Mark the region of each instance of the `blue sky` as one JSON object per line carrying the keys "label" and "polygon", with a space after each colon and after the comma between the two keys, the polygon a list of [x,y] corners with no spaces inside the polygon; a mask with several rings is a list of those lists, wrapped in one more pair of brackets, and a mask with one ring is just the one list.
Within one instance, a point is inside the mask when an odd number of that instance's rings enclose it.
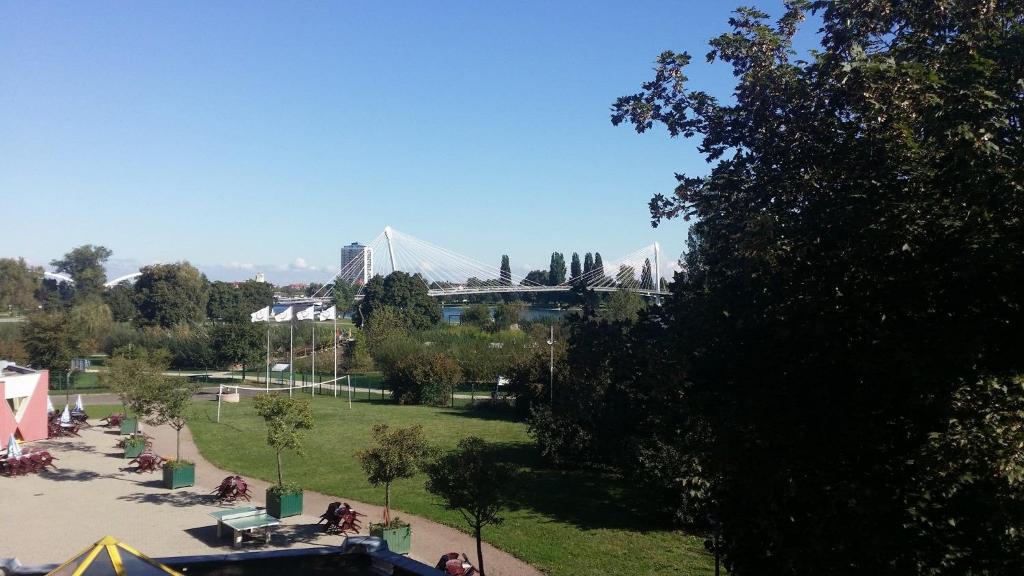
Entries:
{"label": "blue sky", "polygon": [[[42,265],[80,243],[102,244],[114,250],[113,272],[152,262],[190,260],[214,279],[239,279],[263,270],[275,282],[327,279],[343,243],[372,240],[385,225],[496,266],[502,253],[509,253],[514,269],[546,268],[551,251],[600,251],[608,261],[657,240],[667,255],[679,255],[685,243],[685,223],[675,220],[652,230],[646,206],[651,195],[673,189],[673,172],[705,173],[708,169],[691,140],[671,140],[660,130],[643,135],[609,124],[609,108],[615,97],[636,91],[651,75],[653,60],[663,49],[686,50],[698,57],[689,74],[693,85],[727,97],[733,80],[728,66],[703,64],[708,39],[724,30],[733,2],[426,2],[390,3],[368,2],[0,2],[0,194],[5,210],[0,256],[20,256]],[[755,2],[775,14],[782,2]]]}

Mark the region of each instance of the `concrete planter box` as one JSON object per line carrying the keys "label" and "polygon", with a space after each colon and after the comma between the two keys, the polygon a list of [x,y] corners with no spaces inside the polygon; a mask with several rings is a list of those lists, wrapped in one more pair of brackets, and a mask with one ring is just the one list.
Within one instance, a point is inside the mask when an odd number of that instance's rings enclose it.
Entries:
{"label": "concrete planter box", "polygon": [[281,494],[268,489],[266,493],[267,513],[277,518],[281,518],[298,515],[302,514],[303,506],[303,492]]}
{"label": "concrete planter box", "polygon": [[371,524],[370,529],[370,535],[380,538],[387,542],[388,549],[393,552],[399,554],[409,554],[411,547],[411,526],[407,525],[387,528],[382,524]]}
{"label": "concrete planter box", "polygon": [[174,489],[182,487],[193,486],[195,483],[195,464],[188,463],[175,466],[165,465],[163,469],[163,483],[166,488],[170,489]]}
{"label": "concrete planter box", "polygon": [[121,420],[120,429],[120,433],[123,435],[128,435],[136,433],[138,430],[138,422],[137,418],[125,418]]}

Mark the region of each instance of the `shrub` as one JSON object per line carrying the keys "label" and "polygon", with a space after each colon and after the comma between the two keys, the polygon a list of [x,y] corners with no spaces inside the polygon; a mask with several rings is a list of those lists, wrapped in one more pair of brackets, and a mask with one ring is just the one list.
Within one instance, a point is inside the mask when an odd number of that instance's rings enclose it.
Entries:
{"label": "shrub", "polygon": [[428,351],[420,351],[401,358],[385,372],[387,385],[392,391],[393,398],[403,404],[427,404],[437,406],[442,406],[447,404],[456,386],[462,379],[462,371],[456,361],[444,353]]}

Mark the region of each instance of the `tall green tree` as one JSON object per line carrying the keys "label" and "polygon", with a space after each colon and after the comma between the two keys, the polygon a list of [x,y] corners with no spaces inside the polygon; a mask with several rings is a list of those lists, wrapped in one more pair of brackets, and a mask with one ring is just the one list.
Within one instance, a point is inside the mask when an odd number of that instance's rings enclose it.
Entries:
{"label": "tall green tree", "polygon": [[435,325],[442,319],[441,303],[429,295],[427,285],[421,276],[408,274],[397,270],[384,278],[375,275],[364,287],[362,301],[357,308],[358,312],[356,320],[360,325],[374,314],[374,310],[383,306],[390,306],[398,310],[404,317],[406,326],[413,330],[423,330]]}
{"label": "tall green tree", "polygon": [[107,278],[104,265],[112,254],[111,250],[105,247],[88,244],[73,249],[61,258],[53,260],[51,264],[57,272],[64,273],[70,276],[74,282],[74,298],[84,298],[99,295]]}
{"label": "tall green tree", "polygon": [[637,287],[636,269],[623,263],[616,274],[616,283],[621,288],[633,288]]}
{"label": "tall green tree", "polygon": [[602,258],[599,252],[594,252],[594,259],[593,270],[595,270],[595,274],[596,278],[600,279],[605,277],[605,272]]}
{"label": "tall green tree", "polygon": [[594,268],[594,260],[593,256],[589,251],[585,255],[583,263],[583,274],[588,275]]}
{"label": "tall green tree", "polygon": [[35,296],[40,285],[43,272],[43,268],[29,266],[24,259],[0,258],[0,310],[6,311],[11,310],[19,311],[34,310],[38,304]]}
{"label": "tall green tree", "polygon": [[234,286],[229,283],[221,281],[215,281],[210,283],[209,288],[206,314],[209,319],[225,321],[236,317],[239,311],[240,306],[240,293]]}
{"label": "tall green tree", "polygon": [[644,264],[641,271],[640,281],[639,285],[641,289],[648,290],[654,289],[654,284],[652,266],[649,258],[645,258]]}
{"label": "tall green tree", "polygon": [[375,443],[373,447],[358,451],[355,455],[366,474],[369,482],[375,486],[385,486],[385,500],[382,520],[385,525],[391,525],[390,509],[392,484],[397,480],[413,477],[419,470],[430,451],[421,424],[403,428],[392,428],[383,423],[373,425],[372,434]]}
{"label": "tall green tree", "polygon": [[[661,53],[653,79],[614,104],[613,123],[629,122],[640,132],[662,124],[671,136],[701,137],[700,150],[713,167],[705,176],[680,175],[674,193],[655,196],[650,203],[653,223],[680,216],[694,220],[683,274],[677,274],[666,306],[668,354],[686,359],[688,402],[704,429],[696,449],[710,482],[722,551],[733,575],[867,574],[1016,574],[1024,561],[1021,426],[1008,424],[1024,400],[1018,377],[1024,369],[1024,176],[1023,89],[1024,10],[1018,2],[868,0],[861,2],[791,1],[775,23],[757,9],[740,9],[730,21],[732,30],[712,40],[708,59],[730,64],[738,84],[727,102],[689,86],[687,53]],[[818,10],[820,50],[798,57],[791,42],[810,8]]]}
{"label": "tall green tree", "polygon": [[548,272],[543,270],[533,270],[528,273],[525,278],[524,283],[528,285],[548,285]]}
{"label": "tall green tree", "polygon": [[557,252],[552,252],[548,275],[548,285],[555,286],[559,285],[565,282],[566,278],[566,267],[563,254]]}
{"label": "tall green tree", "polygon": [[30,314],[21,328],[20,338],[33,366],[49,370],[51,374],[51,381],[55,381],[70,370],[71,359],[80,353],[81,346],[80,333],[76,331],[70,319],[69,313],[62,311],[42,311]]}
{"label": "tall green tree", "polygon": [[223,368],[235,364],[241,364],[243,380],[247,369],[263,364],[265,360],[264,353],[264,334],[262,325],[252,323],[247,320],[240,322],[223,323],[212,327],[211,332],[211,342],[216,360]]}
{"label": "tall green tree", "polygon": [[580,277],[582,273],[582,268],[580,258],[577,252],[573,252],[571,259],[570,272],[570,277],[575,279]]}
{"label": "tall green tree", "polygon": [[289,450],[294,451],[297,455],[302,456],[305,431],[312,429],[314,425],[312,406],[308,400],[275,394],[261,394],[256,397],[254,407],[256,414],[263,418],[267,428],[266,444],[275,452],[277,475],[277,483],[272,489],[284,494],[300,490],[295,486],[286,484],[283,477],[283,466],[282,455]]}
{"label": "tall green tree", "polygon": [[481,574],[485,574],[484,561],[482,551],[482,531],[485,526],[503,523],[500,512],[508,496],[508,486],[515,473],[511,465],[496,458],[483,439],[472,436],[460,440],[456,449],[428,463],[425,467],[428,477],[426,489],[441,499],[446,508],[458,511],[472,530],[476,540],[477,556],[477,567]]}
{"label": "tall green tree", "polygon": [[337,308],[339,314],[343,313],[352,309],[355,296],[358,288],[351,283],[338,277],[334,282],[332,292],[332,296],[334,304]]}
{"label": "tall green tree", "polygon": [[120,283],[103,291],[103,299],[111,311],[112,317],[115,322],[129,322],[135,320],[138,315],[138,311],[135,300],[135,292],[134,287],[130,284]]}
{"label": "tall green tree", "polygon": [[199,322],[205,318],[209,294],[209,284],[205,276],[187,261],[173,264],[161,264],[146,266],[141,270],[142,274],[137,280],[135,286],[136,297],[141,320],[146,324],[168,327],[178,324]]}
{"label": "tall green tree", "polygon": [[500,270],[500,284],[503,286],[511,286],[512,283],[511,278],[511,274],[510,263],[508,255],[502,255]]}

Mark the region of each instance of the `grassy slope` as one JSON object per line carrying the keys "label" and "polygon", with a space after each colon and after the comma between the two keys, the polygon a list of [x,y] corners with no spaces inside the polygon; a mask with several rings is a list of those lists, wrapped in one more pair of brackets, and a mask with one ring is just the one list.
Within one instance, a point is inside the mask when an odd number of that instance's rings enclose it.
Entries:
{"label": "grassy slope", "polygon": [[[383,421],[396,426],[422,424],[432,442],[447,449],[453,447],[459,438],[475,434],[500,445],[504,458],[521,466],[524,479],[510,491],[514,503],[502,525],[485,528],[485,539],[553,575],[624,575],[712,574],[712,561],[703,551],[702,540],[684,533],[648,527],[633,505],[640,496],[615,478],[593,472],[548,471],[541,466],[524,424],[474,415],[466,410],[394,405],[376,400],[368,403],[363,396],[350,411],[343,399],[318,398],[314,405],[317,426],[308,437],[305,459],[286,454],[285,479],[297,480],[310,490],[381,504],[383,491],[369,486],[353,454],[369,444],[371,424]],[[264,428],[249,402],[225,406],[221,425],[215,423],[216,403],[200,402],[190,425],[197,443],[204,456],[221,467],[265,479],[275,479],[274,458],[264,442]],[[457,512],[445,511],[423,487],[424,476],[396,483],[392,491],[394,507],[466,530]]]}

